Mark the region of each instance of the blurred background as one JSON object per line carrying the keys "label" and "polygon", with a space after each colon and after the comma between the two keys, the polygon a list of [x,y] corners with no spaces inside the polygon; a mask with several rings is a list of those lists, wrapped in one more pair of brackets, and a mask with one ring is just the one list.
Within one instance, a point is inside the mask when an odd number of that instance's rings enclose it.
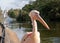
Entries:
{"label": "blurred background", "polygon": [[41,24],[37,21],[38,23],[38,31],[40,32],[41,42],[42,43],[60,43],[60,0],[0,0],[0,22],[2,22],[5,26],[9,28],[15,32],[16,32],[16,33],[20,40],[21,40],[22,36],[28,31],[31,31],[32,29],[31,21],[29,16],[29,12],[34,9],[40,11],[40,15],[47,23],[51,29],[49,30],[48,30]]}

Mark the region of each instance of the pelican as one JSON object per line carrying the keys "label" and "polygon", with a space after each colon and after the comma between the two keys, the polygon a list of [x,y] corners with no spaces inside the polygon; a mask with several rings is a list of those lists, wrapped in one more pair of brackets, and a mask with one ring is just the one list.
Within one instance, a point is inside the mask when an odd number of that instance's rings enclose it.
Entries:
{"label": "pelican", "polygon": [[[20,41],[15,32],[14,32],[10,29],[8,27],[4,27],[3,24],[0,23],[0,43],[16,43],[20,43]],[[5,32],[5,33],[2,32],[3,29]],[[6,35],[3,37],[4,33]],[[5,38],[4,39],[4,40],[1,39]],[[4,41],[5,42],[3,42],[3,41]]]}
{"label": "pelican", "polygon": [[23,37],[21,41],[21,43],[40,43],[40,34],[37,29],[37,24],[36,20],[37,20],[41,23],[44,25],[42,26],[44,26],[48,29],[50,29],[46,22],[45,22],[39,14],[40,14],[39,11],[35,10],[32,10],[29,14],[30,17],[32,22],[32,32],[27,32]]}

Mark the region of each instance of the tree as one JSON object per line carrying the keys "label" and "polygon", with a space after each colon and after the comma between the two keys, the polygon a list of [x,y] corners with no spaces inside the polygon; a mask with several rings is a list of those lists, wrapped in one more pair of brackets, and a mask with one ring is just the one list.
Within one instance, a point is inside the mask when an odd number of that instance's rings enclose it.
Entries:
{"label": "tree", "polygon": [[19,16],[16,18],[17,22],[25,22],[29,21],[29,19],[28,12],[24,11],[25,10],[20,10],[19,12]]}
{"label": "tree", "polygon": [[19,14],[19,10],[17,9],[10,9],[8,12],[8,16],[12,18],[16,18]]}
{"label": "tree", "polygon": [[50,19],[51,20],[56,20],[60,18],[60,4],[59,6],[60,2],[60,1],[53,1],[49,3],[48,3],[44,6],[41,8],[41,11],[42,13],[45,17]]}
{"label": "tree", "polygon": [[26,5],[21,9],[29,13],[30,11],[34,9],[34,6],[30,5],[32,4],[28,4]]}
{"label": "tree", "polygon": [[4,21],[4,15],[2,13],[2,9],[0,7],[0,22],[3,23]]}

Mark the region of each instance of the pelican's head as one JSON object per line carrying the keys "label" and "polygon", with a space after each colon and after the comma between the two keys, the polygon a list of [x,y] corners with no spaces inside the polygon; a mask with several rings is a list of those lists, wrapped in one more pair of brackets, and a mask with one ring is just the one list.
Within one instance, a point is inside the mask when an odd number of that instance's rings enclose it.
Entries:
{"label": "pelican's head", "polygon": [[32,10],[29,14],[29,15],[32,21],[33,20],[37,20],[41,23],[48,29],[50,29],[46,22],[43,20],[39,14],[40,14],[40,12],[36,10]]}

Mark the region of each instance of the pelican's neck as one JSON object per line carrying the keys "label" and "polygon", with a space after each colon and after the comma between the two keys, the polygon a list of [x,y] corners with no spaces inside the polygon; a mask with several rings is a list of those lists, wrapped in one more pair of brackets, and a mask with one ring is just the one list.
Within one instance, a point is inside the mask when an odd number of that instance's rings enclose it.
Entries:
{"label": "pelican's neck", "polygon": [[32,29],[33,32],[37,32],[37,24],[36,20],[32,20],[33,31]]}

